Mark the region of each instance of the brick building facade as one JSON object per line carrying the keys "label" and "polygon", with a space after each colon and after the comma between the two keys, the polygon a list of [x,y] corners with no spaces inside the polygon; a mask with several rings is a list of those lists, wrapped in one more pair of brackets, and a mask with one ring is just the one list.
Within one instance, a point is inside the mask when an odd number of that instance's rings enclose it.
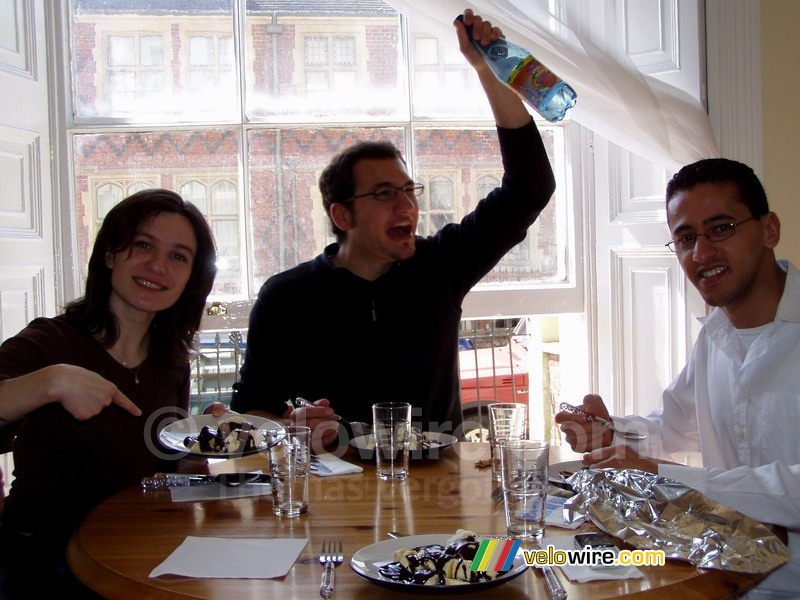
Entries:
{"label": "brick building facade", "polygon": [[[430,234],[445,222],[461,219],[498,182],[502,172],[492,123],[476,127],[440,120],[414,120],[408,115],[396,12],[377,0],[353,2],[248,2],[244,39],[245,113],[236,124],[227,117],[239,110],[235,89],[226,89],[236,62],[227,63],[233,29],[231,0],[192,2],[192,11],[180,10],[186,2],[146,1],[147,10],[135,11],[136,2],[76,0],[72,41],[76,120],[105,119],[104,127],[73,132],[74,176],[81,264],[86,264],[92,241],[111,196],[117,200],[142,187],[167,187],[198,203],[212,224],[223,261],[213,296],[248,296],[269,276],[313,257],[333,239],[317,188],[318,176],[335,151],[363,139],[388,139],[409,155],[413,177],[427,186],[421,204],[420,234]],[[551,203],[531,230],[530,238],[506,258],[484,281],[494,283],[535,280],[556,281],[560,276],[555,203]],[[377,94],[341,93],[331,105],[324,89],[327,83],[358,81]],[[212,98],[233,99],[233,107],[217,113],[211,108],[203,115]],[[114,102],[124,97],[134,126],[121,121]],[[157,106],[161,97],[166,111],[160,115],[136,114],[139,106]],[[556,128],[542,128],[552,158],[558,137]],[[218,81],[199,92],[193,90],[198,81]],[[183,123],[183,114],[200,115]]]}

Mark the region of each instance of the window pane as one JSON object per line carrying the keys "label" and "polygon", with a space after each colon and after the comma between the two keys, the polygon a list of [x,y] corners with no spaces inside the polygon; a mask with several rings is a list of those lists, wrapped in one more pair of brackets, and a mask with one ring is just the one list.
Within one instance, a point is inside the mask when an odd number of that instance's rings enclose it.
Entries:
{"label": "window pane", "polygon": [[[267,277],[313,257],[334,239],[316,187],[321,170],[338,150],[363,139],[388,139],[415,161],[408,166],[411,177],[427,186],[420,200],[419,233],[426,235],[465,216],[500,180],[502,173],[492,116],[475,75],[456,48],[454,36],[440,40],[406,20],[382,0],[320,0],[314,3],[241,1],[243,39],[235,42],[233,0],[170,5],[150,0],[72,0],[71,63],[76,119],[72,133],[81,258],[84,262],[99,221],[84,215],[99,215],[141,186],[173,188],[199,207],[211,225],[220,253],[220,270],[212,295],[252,297]],[[521,283],[563,281],[567,271],[567,210],[553,201],[530,230],[530,235],[483,282]],[[551,156],[564,156],[560,125],[547,126],[543,134]],[[561,163],[556,170],[561,190],[565,169]],[[240,182],[240,172],[248,172],[248,182]],[[209,124],[172,127],[184,122]]]}
{"label": "window pane", "polygon": [[129,196],[140,191],[153,188],[152,184],[145,182],[136,182],[128,186],[128,194]]}
{"label": "window pane", "polygon": [[201,183],[194,181],[181,186],[180,191],[181,196],[187,201],[195,205],[204,215],[208,213],[207,198],[206,187]]}
{"label": "window pane", "polygon": [[231,183],[227,181],[223,181],[215,184],[212,188],[212,209],[211,213],[214,215],[236,215],[238,212],[237,188]]}
{"label": "window pane", "polygon": [[464,58],[456,46],[447,43],[447,39],[441,44],[442,48],[443,64],[450,65],[463,66]]}
{"label": "window pane", "polygon": [[97,191],[97,219],[103,219],[112,208],[123,199],[123,194],[122,189],[119,185],[111,184],[103,184]]}
{"label": "window pane", "polygon": [[138,87],[144,95],[153,95],[164,90],[164,79],[163,72],[159,71],[155,71],[153,72],[142,72],[140,80],[142,84]]}
{"label": "window pane", "polygon": [[162,36],[143,36],[140,41],[141,47],[141,66],[163,66],[164,42]]}
{"label": "window pane", "polygon": [[213,38],[202,36],[194,36],[190,38],[190,45],[189,64],[193,66],[203,65],[205,66],[213,64],[214,42]]}
{"label": "window pane", "polygon": [[[153,123],[238,121],[240,114],[233,60],[233,0],[216,0],[186,9],[187,3],[173,2],[166,11],[164,3],[135,0],[124,2],[109,2],[101,0],[72,0],[71,61],[73,99],[76,123],[88,119],[124,119],[128,122]],[[209,67],[210,71],[194,75],[191,68]]]}
{"label": "window pane", "polygon": [[328,74],[327,72],[312,72],[314,71],[306,73],[306,88],[308,93],[326,91],[329,89]]}
{"label": "window pane", "polygon": [[[499,182],[502,174],[495,129],[468,128],[458,129],[427,127],[416,127],[414,131],[415,152],[417,179],[427,182],[430,206],[429,225],[434,231],[448,222],[447,204],[446,181],[441,173],[447,169],[460,174],[458,179],[450,179],[456,186],[458,181],[469,181],[464,189],[457,189],[449,196],[458,200],[457,212],[452,220],[459,220],[474,207],[495,186],[489,187],[492,181]],[[526,283],[563,281],[567,256],[563,242],[567,225],[564,218],[557,219],[556,202],[550,202],[530,229],[525,243],[514,250],[511,259],[504,261],[484,278],[481,283]],[[561,129],[543,126],[540,130],[552,164],[554,160],[556,134]],[[529,247],[537,248],[535,253],[530,252]],[[492,168],[496,173],[487,173]]]}
{"label": "window pane", "polygon": [[109,55],[108,62],[109,66],[131,66],[135,64],[135,39],[132,37],[110,36],[108,39],[108,51]]}
{"label": "window pane", "polygon": [[411,54],[414,108],[414,116],[447,119],[492,119],[491,111],[474,70],[468,66],[452,40],[440,40],[424,31],[412,27],[413,42]]}
{"label": "window pane", "polygon": [[335,0],[298,4],[297,10],[275,11],[268,3],[248,2],[246,22],[246,63],[254,67],[247,72],[246,93],[246,108],[249,119],[268,122],[327,121],[335,123],[351,121],[372,122],[406,116],[408,106],[402,53],[400,17],[392,7],[377,0],[355,0],[344,5]]}
{"label": "window pane", "polygon": [[307,66],[328,66],[328,39],[319,37],[307,37],[305,40],[305,46],[304,61]]}
{"label": "window pane", "polygon": [[[242,294],[245,289],[238,259],[242,242],[238,236],[231,238],[231,231],[239,227],[237,203],[239,137],[236,129],[184,130],[95,133],[82,133],[74,135],[73,144],[75,198],[79,199],[78,214],[96,214],[103,217],[108,208],[121,199],[123,186],[116,192],[109,186],[99,186],[94,182],[105,181],[123,182],[131,190],[138,183],[147,183],[149,187],[161,187],[177,191],[187,200],[194,202],[210,222],[214,232],[217,227],[207,211],[205,191],[215,183],[225,182],[218,189],[223,207],[227,211],[224,220],[227,224],[217,226],[228,236],[223,243],[230,269],[220,269],[212,293],[218,295]],[[78,219],[79,229],[78,234],[79,264],[86,264],[91,246],[97,231],[97,224]]]}
{"label": "window pane", "polygon": [[440,229],[445,225],[452,222],[448,215],[439,213],[435,213],[430,215],[430,226],[433,231]]}
{"label": "window pane", "polygon": [[333,37],[333,64],[337,66],[348,67],[353,67],[356,63],[356,49],[355,38]]}
{"label": "window pane", "polygon": [[224,36],[219,39],[218,48],[218,63],[224,70],[232,72],[234,63],[234,50],[233,37],[229,36]]}
{"label": "window pane", "polygon": [[238,271],[240,267],[239,254],[239,225],[237,221],[233,220],[216,220],[211,222],[217,247],[218,259],[217,264],[218,270],[229,272],[234,271]]}
{"label": "window pane", "polygon": [[371,128],[314,128],[254,129],[248,133],[250,208],[250,234],[252,238],[252,248],[249,258],[253,271],[251,284],[256,292],[267,277],[310,259],[322,251],[327,244],[334,241],[327,215],[323,209],[317,183],[320,173],[336,152],[349,145],[361,140],[387,140],[404,149],[404,131],[402,127]]}
{"label": "window pane", "polygon": [[415,39],[415,49],[414,56],[417,65],[438,65],[438,40],[434,38],[424,38],[420,37]]}
{"label": "window pane", "polygon": [[486,197],[493,189],[500,186],[501,182],[499,177],[490,175],[485,175],[478,178],[477,188],[478,196],[482,198]]}
{"label": "window pane", "polygon": [[435,98],[440,87],[440,77],[437,70],[426,71],[418,70],[414,73],[415,85],[415,102],[431,103]]}
{"label": "window pane", "polygon": [[468,83],[468,73],[460,70],[444,70],[441,75],[441,80],[445,89],[449,92],[460,90],[465,93],[469,90],[470,87]]}
{"label": "window pane", "polygon": [[430,210],[450,210],[453,206],[453,197],[454,191],[452,181],[444,177],[436,177],[431,179],[428,186],[429,190],[430,206]]}
{"label": "window pane", "polygon": [[353,90],[357,85],[357,81],[355,72],[346,72],[340,71],[333,74],[334,88],[344,93],[348,89]]}
{"label": "window pane", "polygon": [[122,99],[129,94],[133,94],[136,88],[135,74],[132,72],[117,72],[109,74],[108,82],[108,88],[110,96],[114,98],[118,101]]}

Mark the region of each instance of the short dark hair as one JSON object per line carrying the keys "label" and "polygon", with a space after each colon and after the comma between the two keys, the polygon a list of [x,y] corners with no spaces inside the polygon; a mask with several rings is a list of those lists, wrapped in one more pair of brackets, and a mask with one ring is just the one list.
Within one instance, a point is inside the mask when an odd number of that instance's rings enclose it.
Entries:
{"label": "short dark hair", "polygon": [[[399,149],[391,143],[386,141],[363,141],[350,146],[333,157],[320,176],[319,183],[324,208],[330,219],[330,210],[333,203],[343,203],[350,199],[355,194],[354,167],[358,161],[368,159],[398,159],[405,163]],[[339,242],[343,239],[345,234],[331,219],[332,231]]]}
{"label": "short dark hair", "polygon": [[104,346],[111,347],[119,337],[119,327],[109,305],[109,299],[112,291],[111,272],[106,263],[107,254],[129,249],[140,226],[162,213],[172,213],[182,215],[190,222],[196,238],[197,247],[189,279],[179,299],[170,307],[158,313],[151,324],[149,350],[151,357],[165,364],[181,365],[188,360],[195,333],[199,329],[205,304],[216,274],[216,251],[212,234],[206,220],[197,208],[173,191],[162,189],[145,189],[123,200],[108,212],[97,235],[89,261],[85,292],[83,297],[67,305],[65,312],[68,318],[99,339]]}
{"label": "short dark hair", "polygon": [[667,185],[666,192],[666,201],[667,205],[677,193],[703,183],[731,183],[736,186],[740,201],[749,208],[752,217],[760,217],[770,212],[765,191],[760,181],[751,168],[744,164],[733,160],[721,158],[713,158],[698,161],[684,167],[674,175]]}

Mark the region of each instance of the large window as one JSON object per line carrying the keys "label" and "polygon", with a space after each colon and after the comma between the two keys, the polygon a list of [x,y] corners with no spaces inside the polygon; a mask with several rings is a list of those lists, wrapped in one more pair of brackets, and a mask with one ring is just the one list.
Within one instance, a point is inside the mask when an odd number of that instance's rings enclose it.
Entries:
{"label": "large window", "polygon": [[[137,189],[155,186],[173,189],[198,206],[211,224],[219,252],[219,273],[212,296],[214,300],[250,300],[267,277],[315,256],[333,239],[316,184],[321,171],[336,151],[360,139],[386,139],[397,145],[408,159],[411,176],[427,185],[420,203],[419,235],[428,235],[467,214],[500,181],[502,173],[493,118],[474,74],[455,47],[455,39],[441,40],[419,28],[380,0],[322,1],[312,3],[209,0],[199,3],[163,0],[71,0],[72,121],[69,126],[78,230],[79,264],[84,264],[98,225],[110,207]],[[568,248],[570,213],[564,184],[531,231],[531,235],[486,277],[482,285],[536,287],[571,285]],[[566,179],[563,126],[539,123],[560,184]]]}

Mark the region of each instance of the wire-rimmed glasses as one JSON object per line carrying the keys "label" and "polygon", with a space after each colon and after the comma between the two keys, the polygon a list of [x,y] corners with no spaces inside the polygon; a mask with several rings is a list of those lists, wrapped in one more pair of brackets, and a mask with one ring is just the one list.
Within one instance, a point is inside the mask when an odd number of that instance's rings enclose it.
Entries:
{"label": "wire-rimmed glasses", "polygon": [[742,224],[755,219],[755,217],[750,217],[737,223],[724,223],[715,225],[703,232],[695,234],[689,234],[677,237],[664,244],[672,251],[678,253],[690,251],[694,249],[697,239],[701,236],[705,237],[709,242],[714,243],[728,239],[734,235],[736,228]]}
{"label": "wire-rimmed glasses", "polygon": [[373,196],[378,202],[390,202],[396,199],[398,192],[403,192],[409,198],[415,198],[421,196],[424,192],[425,186],[421,183],[409,183],[405,185],[396,187],[397,186],[382,185],[369,192],[356,195],[342,202],[348,202],[362,197]]}

